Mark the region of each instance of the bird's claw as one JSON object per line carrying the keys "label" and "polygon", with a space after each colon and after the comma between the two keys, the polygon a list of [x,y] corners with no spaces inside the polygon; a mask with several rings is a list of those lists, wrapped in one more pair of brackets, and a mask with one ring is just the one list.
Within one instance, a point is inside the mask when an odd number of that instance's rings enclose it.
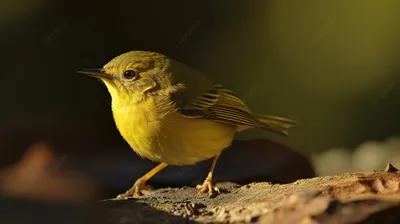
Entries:
{"label": "bird's claw", "polygon": [[200,190],[197,195],[197,197],[202,195],[203,194],[208,191],[209,195],[209,197],[213,196],[216,193],[220,193],[219,189],[213,185],[212,180],[211,180],[207,178],[202,185],[197,185],[196,189],[200,189]]}
{"label": "bird's claw", "polygon": [[120,199],[125,199],[129,197],[133,196],[133,198],[138,198],[141,196],[142,196],[141,190],[153,190],[153,188],[149,185],[145,185],[145,181],[141,180],[143,179],[138,179],[132,187],[124,193],[120,194],[115,198]]}

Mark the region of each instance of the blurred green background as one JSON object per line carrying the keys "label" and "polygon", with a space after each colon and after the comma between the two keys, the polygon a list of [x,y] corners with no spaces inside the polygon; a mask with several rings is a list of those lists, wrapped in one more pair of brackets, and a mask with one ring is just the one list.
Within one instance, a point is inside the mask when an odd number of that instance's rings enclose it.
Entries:
{"label": "blurred green background", "polygon": [[0,139],[3,146],[0,151],[0,163],[6,163],[18,157],[28,144],[38,140],[48,140],[57,147],[67,149],[77,145],[108,145],[128,147],[119,135],[112,120],[109,95],[102,83],[77,74],[78,69],[100,67],[114,57],[124,52],[137,49],[160,52],[185,63],[205,73],[216,83],[223,84],[245,100],[253,111],[288,117],[300,121],[304,126],[292,132],[289,138],[283,139],[259,130],[254,130],[239,134],[238,138],[266,137],[282,142],[307,155],[338,147],[353,148],[367,140],[381,140],[399,134],[400,57],[400,15],[398,11],[400,2],[396,0],[341,0],[329,1],[307,0],[301,1],[257,0],[243,1],[213,0],[191,1],[143,1],[123,0],[107,1],[81,0],[3,0],[0,9],[1,40]]}

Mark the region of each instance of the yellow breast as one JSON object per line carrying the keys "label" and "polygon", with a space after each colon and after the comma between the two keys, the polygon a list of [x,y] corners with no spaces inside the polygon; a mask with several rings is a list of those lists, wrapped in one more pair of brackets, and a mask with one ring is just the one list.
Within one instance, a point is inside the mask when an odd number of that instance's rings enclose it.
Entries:
{"label": "yellow breast", "polygon": [[113,107],[113,115],[118,129],[123,137],[137,154],[153,161],[164,162],[171,165],[187,165],[211,158],[219,154],[222,150],[230,145],[236,132],[235,126],[225,124],[203,119],[192,119],[183,116],[171,106],[163,105],[163,110],[159,110],[156,102],[150,100],[138,105],[134,105],[116,108]]}
{"label": "yellow breast", "polygon": [[160,131],[161,124],[163,119],[163,116],[154,110],[156,102],[151,99],[136,105],[130,105],[119,107],[113,105],[112,109],[115,123],[121,135],[138,155],[154,161],[160,161],[160,154],[155,146],[157,140],[157,136]]}

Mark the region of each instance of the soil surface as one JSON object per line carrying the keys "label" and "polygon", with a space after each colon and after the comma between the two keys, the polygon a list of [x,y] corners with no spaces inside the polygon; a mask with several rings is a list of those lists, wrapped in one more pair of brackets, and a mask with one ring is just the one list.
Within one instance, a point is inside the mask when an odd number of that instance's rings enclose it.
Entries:
{"label": "soil surface", "polygon": [[165,188],[152,191],[144,191],[145,195],[138,199],[131,198],[123,200],[109,199],[99,203],[109,217],[108,223],[237,223],[358,223],[400,223],[400,172],[394,167],[389,165],[385,170],[366,173],[348,173],[340,175],[303,179],[287,184],[273,184],[265,182],[242,185],[226,182],[216,184],[221,192],[217,196],[210,198],[205,195],[196,198],[197,189],[192,187],[172,188]]}

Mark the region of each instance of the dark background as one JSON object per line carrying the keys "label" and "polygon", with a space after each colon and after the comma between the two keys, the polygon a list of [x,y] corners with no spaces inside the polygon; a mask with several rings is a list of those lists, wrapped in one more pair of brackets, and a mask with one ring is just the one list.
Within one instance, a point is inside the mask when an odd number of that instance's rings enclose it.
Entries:
{"label": "dark background", "polygon": [[288,139],[280,138],[258,130],[249,131],[238,136],[243,139],[267,137],[283,143],[306,155],[339,146],[352,148],[367,140],[381,140],[399,133],[399,97],[400,93],[399,72],[399,2],[394,0],[372,1],[324,1],[310,0],[290,3],[276,0],[264,1],[214,1],[210,0],[194,1],[148,1],[118,0],[114,1],[6,0],[1,3],[1,10],[0,141],[0,167],[16,160],[31,143],[41,140],[50,142],[59,153],[97,153],[101,150],[110,152],[131,150],[119,135],[114,125],[111,113],[109,94],[101,82],[76,74],[79,69],[100,67],[117,55],[134,49],[160,52],[185,63],[207,74],[214,82],[223,84],[243,98],[254,111],[289,117],[303,123],[303,127],[293,131]]}

